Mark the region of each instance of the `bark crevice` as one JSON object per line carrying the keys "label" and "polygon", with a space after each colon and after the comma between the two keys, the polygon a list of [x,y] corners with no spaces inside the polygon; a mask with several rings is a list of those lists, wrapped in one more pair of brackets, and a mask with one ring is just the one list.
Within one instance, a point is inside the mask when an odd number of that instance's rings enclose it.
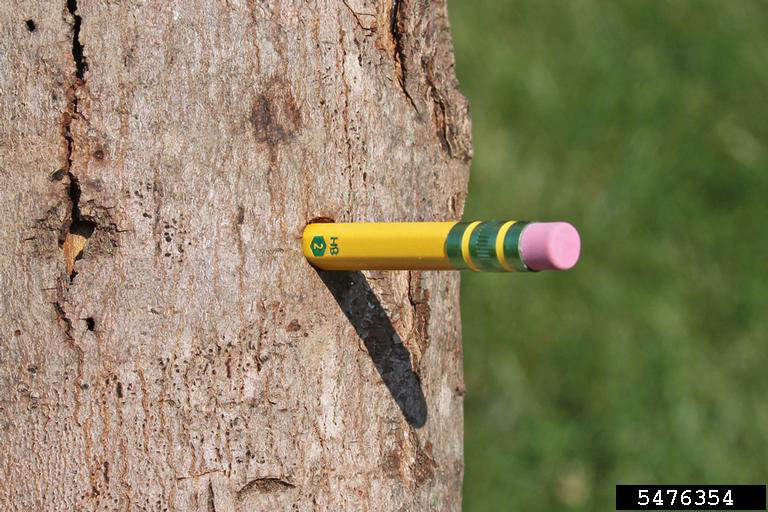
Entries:
{"label": "bark crevice", "polygon": [[70,182],[68,192],[68,196],[71,203],[71,221],[69,229],[69,233],[79,235],[89,239],[95,229],[97,223],[82,215],[80,208],[81,187],[77,178],[70,172],[68,174]]}
{"label": "bark crevice", "polygon": [[76,77],[83,81],[85,72],[88,70],[88,65],[84,53],[84,47],[79,38],[82,21],[82,17],[77,13],[78,9],[77,0],[67,0],[67,11],[73,16],[74,24],[73,22],[72,53],[76,67]]}
{"label": "bark crevice", "polygon": [[431,314],[430,297],[429,290],[423,287],[422,279],[423,281],[422,273],[418,271],[408,271],[408,298],[410,305],[413,310],[414,320],[412,329],[409,336],[410,340],[410,344],[413,348],[412,352],[414,368],[417,374],[421,374],[421,359],[428,348],[431,341],[429,334],[429,326]]}
{"label": "bark crevice", "polygon": [[58,319],[64,323],[64,327],[63,332],[66,343],[75,353],[77,358],[77,374],[75,380],[75,391],[74,395],[75,405],[73,416],[76,424],[82,427],[79,417],[81,403],[80,392],[82,388],[82,373],[84,358],[84,351],[77,343],[72,333],[73,323],[67,314],[62,304],[61,300],[57,300],[53,305]]}
{"label": "bark crevice", "polygon": [[284,491],[296,487],[293,483],[283,478],[275,477],[261,477],[253,479],[248,482],[237,491],[238,498],[242,498],[243,494],[253,491],[256,491],[262,493],[268,493]]}
{"label": "bark crevice", "polygon": [[433,75],[433,67],[431,62],[423,58],[422,64],[431,99],[434,106],[435,122],[436,133],[444,150],[447,152],[449,157],[454,158],[454,153],[449,142],[447,118],[447,109],[445,100],[441,94],[435,82]]}
{"label": "bark crevice", "polygon": [[390,31],[392,38],[394,49],[395,72],[400,86],[404,94],[418,116],[421,115],[418,108],[407,87],[407,68],[405,62],[405,56],[403,38],[404,40],[404,30],[401,10],[402,4],[402,0],[393,0],[390,12]]}
{"label": "bark crevice", "polygon": [[213,484],[212,480],[208,480],[208,501],[207,505],[208,509],[208,512],[216,512],[215,500],[215,496]]}
{"label": "bark crevice", "polygon": [[367,27],[362,23],[361,16],[367,16],[375,18],[376,15],[371,13],[359,13],[354,10],[349,4],[346,0],[341,0],[353,16],[358,26],[364,31],[365,31],[367,36],[372,34],[376,32],[375,23],[373,26]]}
{"label": "bark crevice", "polygon": [[63,308],[60,302],[55,302],[54,305],[58,318],[62,320],[65,324],[64,332],[65,336],[69,340],[74,340],[71,334],[72,326],[72,321],[68,317]]}
{"label": "bark crevice", "polygon": [[63,229],[59,239],[59,243],[63,250],[65,259],[67,276],[71,282],[77,274],[74,270],[74,263],[81,257],[87,240],[93,233],[96,227],[96,223],[82,215],[80,207],[81,188],[78,180],[72,171],[75,146],[72,130],[72,120],[80,116],[79,108],[78,91],[84,82],[84,74],[88,67],[84,52],[84,47],[80,40],[80,33],[82,18],[78,13],[77,0],[67,0],[66,6],[68,11],[73,18],[72,37],[72,54],[75,65],[75,75],[76,79],[69,89],[69,103],[63,119],[63,135],[66,146],[66,155],[65,168],[54,174],[68,175],[69,181],[67,195],[70,203],[69,222]]}
{"label": "bark crevice", "polygon": [[[96,223],[88,218],[83,217],[80,210],[80,203],[81,189],[78,179],[73,175],[71,171],[66,171],[69,178],[69,184],[67,194],[71,205],[69,226],[66,228],[64,238],[61,246],[63,250],[66,267],[66,271],[70,282],[74,279],[77,273],[74,269],[74,263],[81,258],[87,241],[95,231]],[[68,144],[71,144],[71,137],[68,137]],[[71,158],[70,154],[67,158]]]}

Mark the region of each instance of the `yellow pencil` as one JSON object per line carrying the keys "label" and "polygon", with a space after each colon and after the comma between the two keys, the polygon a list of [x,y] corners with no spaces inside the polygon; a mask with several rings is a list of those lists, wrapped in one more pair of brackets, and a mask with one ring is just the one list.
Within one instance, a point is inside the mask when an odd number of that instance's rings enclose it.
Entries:
{"label": "yellow pencil", "polygon": [[573,225],[563,222],[493,221],[488,222],[467,222],[363,223],[312,223],[307,225],[303,234],[303,251],[310,264],[325,270],[464,270],[500,272],[554,270],[568,270],[576,264],[580,251],[580,238]]}

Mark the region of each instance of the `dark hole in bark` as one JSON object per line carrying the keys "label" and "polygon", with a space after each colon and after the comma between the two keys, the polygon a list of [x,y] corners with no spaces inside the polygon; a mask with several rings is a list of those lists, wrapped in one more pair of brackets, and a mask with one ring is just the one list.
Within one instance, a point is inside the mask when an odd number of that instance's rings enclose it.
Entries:
{"label": "dark hole in bark", "polygon": [[95,321],[93,317],[89,317],[85,319],[87,326],[87,327],[89,331],[94,331],[95,325]]}
{"label": "dark hole in bark", "polygon": [[26,26],[29,32],[34,32],[36,29],[36,25],[34,21],[35,20],[29,19],[25,21]]}
{"label": "dark hole in bark", "polygon": [[81,190],[78,180],[70,173],[70,182],[68,194],[72,205],[72,210],[71,214],[72,222],[69,231],[71,233],[80,235],[86,238],[90,237],[95,229],[96,223],[82,218],[79,205]]}

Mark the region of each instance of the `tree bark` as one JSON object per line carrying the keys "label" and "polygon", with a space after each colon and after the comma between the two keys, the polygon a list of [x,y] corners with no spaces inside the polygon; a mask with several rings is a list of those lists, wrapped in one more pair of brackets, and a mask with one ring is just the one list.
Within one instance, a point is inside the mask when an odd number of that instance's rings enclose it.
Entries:
{"label": "tree bark", "polygon": [[472,147],[466,102],[457,90],[445,1],[399,0],[280,1],[276,0],[123,0],[25,0],[1,4],[0,77],[0,195],[1,285],[0,314],[0,508],[8,510],[459,510],[462,474],[462,370],[457,273],[426,272],[318,273],[302,257],[299,238],[307,221],[423,221],[461,218]]}

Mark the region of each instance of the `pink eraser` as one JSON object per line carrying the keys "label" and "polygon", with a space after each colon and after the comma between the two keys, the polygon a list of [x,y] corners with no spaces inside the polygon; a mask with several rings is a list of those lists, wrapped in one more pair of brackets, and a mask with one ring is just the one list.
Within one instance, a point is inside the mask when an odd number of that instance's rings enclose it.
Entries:
{"label": "pink eraser", "polygon": [[525,227],[520,237],[520,257],[527,267],[534,270],[567,270],[573,267],[578,260],[580,252],[580,238],[576,229],[570,224],[566,222],[533,222]]}

